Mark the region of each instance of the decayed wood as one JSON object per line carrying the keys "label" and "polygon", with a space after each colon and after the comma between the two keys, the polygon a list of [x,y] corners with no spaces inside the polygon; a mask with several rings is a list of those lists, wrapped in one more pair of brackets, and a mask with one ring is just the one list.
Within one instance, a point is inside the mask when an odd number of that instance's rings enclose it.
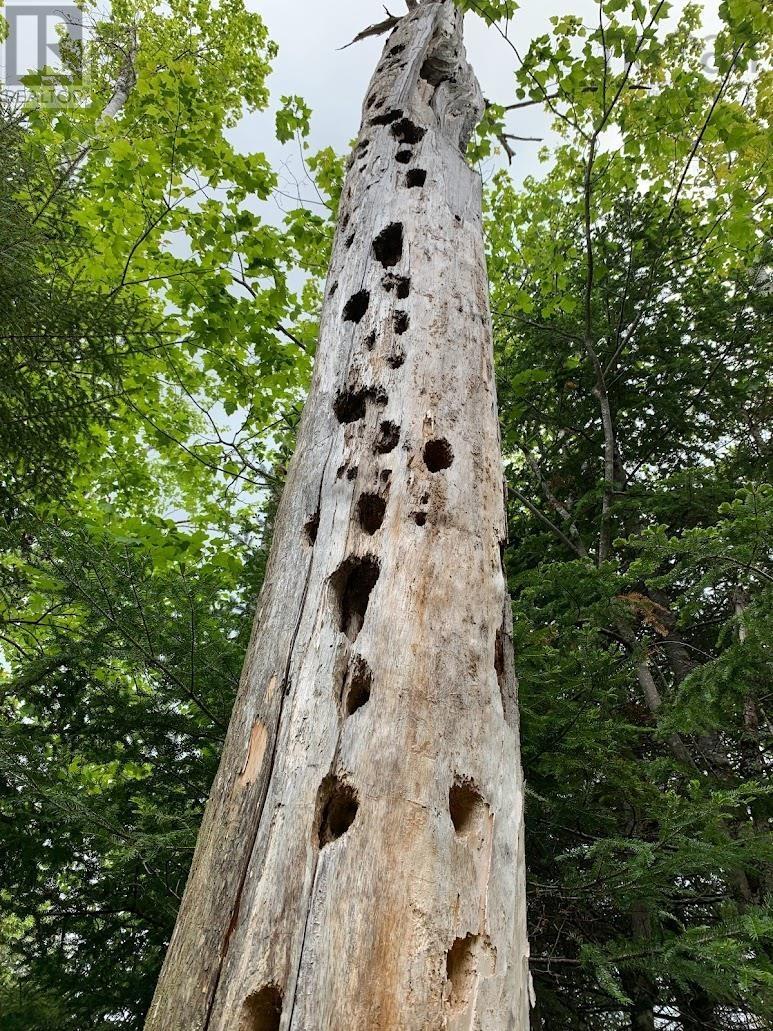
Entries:
{"label": "decayed wood", "polygon": [[181,911],[146,1026],[147,1031],[260,1031],[264,1029],[473,1029],[527,1031],[528,1017],[521,776],[509,612],[501,563],[505,518],[478,178],[461,154],[482,109],[481,92],[463,54],[460,17],[450,0],[425,1],[406,15],[388,41],[365,100],[361,133],[348,171],[325,302],[313,383],[276,525],[272,554],[223,757],[206,812]]}

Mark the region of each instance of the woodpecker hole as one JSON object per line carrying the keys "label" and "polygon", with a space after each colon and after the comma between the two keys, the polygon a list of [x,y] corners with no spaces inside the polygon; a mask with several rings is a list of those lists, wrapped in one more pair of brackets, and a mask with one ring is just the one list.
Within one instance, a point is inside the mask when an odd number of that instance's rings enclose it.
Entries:
{"label": "woodpecker hole", "polygon": [[305,524],[304,529],[305,536],[308,543],[313,546],[316,542],[320,523],[320,513],[318,509],[307,521]]}
{"label": "woodpecker hole", "polygon": [[365,388],[356,388],[351,387],[340,390],[334,402],[334,411],[339,423],[346,424],[361,420],[365,415],[369,391]]}
{"label": "woodpecker hole", "polygon": [[396,370],[404,364],[405,360],[405,353],[401,350],[396,350],[387,357],[386,362],[391,368]]}
{"label": "woodpecker hole", "polygon": [[358,517],[361,528],[369,535],[375,534],[382,527],[386,509],[386,500],[378,494],[365,493],[360,496],[357,506]]}
{"label": "woodpecker hole", "polygon": [[414,515],[414,520],[417,526],[422,527],[426,525],[427,518],[427,514],[424,512],[415,512]]}
{"label": "woodpecker hole", "polygon": [[370,303],[370,292],[367,290],[361,290],[350,297],[345,306],[343,312],[343,319],[350,322],[359,323],[367,311]]}
{"label": "woodpecker hole", "polygon": [[382,278],[382,285],[386,292],[391,292],[394,290],[397,298],[403,300],[409,297],[411,281],[409,277],[388,273]]}
{"label": "woodpecker hole", "polygon": [[411,160],[413,155],[412,151],[408,150],[402,150],[397,153],[395,158],[398,163],[404,164],[408,164]]}
{"label": "woodpecker hole", "polygon": [[372,556],[352,557],[345,560],[331,578],[331,584],[338,611],[339,628],[352,642],[356,639],[363,626],[371,593],[379,577],[380,567],[376,558]]}
{"label": "woodpecker hole", "polygon": [[240,1025],[240,1031],[279,1031],[282,1009],[282,993],[276,985],[268,985],[248,997],[244,1003]]}
{"label": "woodpecker hole", "polygon": [[387,56],[397,56],[405,50],[405,44],[396,44],[387,52]]}
{"label": "woodpecker hole", "polygon": [[423,451],[423,459],[427,468],[432,474],[446,469],[452,465],[454,458],[453,451],[448,441],[442,437],[428,441],[425,445]]}
{"label": "woodpecker hole", "polygon": [[418,126],[407,118],[404,118],[394,123],[391,130],[394,137],[400,142],[409,145],[413,145],[417,144],[422,140],[426,133],[426,129]]}
{"label": "woodpecker hole", "polygon": [[394,329],[396,334],[401,335],[407,331],[410,321],[408,313],[402,310],[394,311]]}
{"label": "woodpecker hole", "polygon": [[437,89],[440,84],[449,79],[449,72],[447,62],[440,58],[430,56],[425,59],[423,63],[419,74],[421,78]]}
{"label": "woodpecker hole", "polygon": [[456,939],[447,954],[446,963],[446,974],[450,992],[448,999],[450,1007],[453,1011],[461,1011],[468,1005],[473,993],[477,976],[477,968],[476,947],[478,940],[478,935],[469,934],[463,938]]}
{"label": "woodpecker hole", "polygon": [[378,436],[374,445],[374,453],[381,454],[387,454],[394,450],[399,441],[400,435],[400,427],[392,421],[385,420],[380,423]]}
{"label": "woodpecker hole", "polygon": [[418,168],[410,169],[406,174],[406,185],[410,188],[420,188],[425,185],[427,174],[426,170]]}
{"label": "woodpecker hole", "polygon": [[350,828],[356,816],[358,808],[358,801],[356,791],[338,777],[329,775],[322,782],[318,791],[317,802],[316,843],[318,847],[322,848],[343,836]]}
{"label": "woodpecker hole", "polygon": [[344,711],[348,717],[366,704],[370,699],[372,684],[372,672],[367,662],[360,656],[355,656],[346,674],[343,691]]}
{"label": "woodpecker hole", "polygon": [[395,221],[385,228],[373,241],[373,250],[378,261],[385,267],[393,267],[401,260],[403,251],[403,224]]}
{"label": "woodpecker hole", "polygon": [[371,119],[369,124],[372,126],[388,125],[393,123],[404,116],[402,110],[394,109]]}
{"label": "woodpecker hole", "polygon": [[487,806],[483,798],[471,780],[464,778],[457,778],[449,791],[449,811],[452,823],[457,836],[467,838],[479,835],[483,828],[483,821],[487,810]]}

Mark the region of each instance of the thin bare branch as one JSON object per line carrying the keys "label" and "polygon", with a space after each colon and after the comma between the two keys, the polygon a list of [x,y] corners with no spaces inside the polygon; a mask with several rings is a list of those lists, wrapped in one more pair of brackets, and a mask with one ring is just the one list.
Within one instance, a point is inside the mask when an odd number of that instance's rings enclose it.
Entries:
{"label": "thin bare branch", "polygon": [[393,15],[385,8],[388,17],[381,22],[372,25],[360,32],[347,44],[338,50],[346,49],[356,43],[375,36],[381,36],[393,30],[400,23],[402,16],[397,16]]}

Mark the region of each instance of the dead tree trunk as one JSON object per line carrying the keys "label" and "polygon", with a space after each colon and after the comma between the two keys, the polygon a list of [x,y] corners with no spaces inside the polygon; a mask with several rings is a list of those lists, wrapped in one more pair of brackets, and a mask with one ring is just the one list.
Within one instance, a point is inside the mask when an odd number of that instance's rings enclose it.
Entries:
{"label": "dead tree trunk", "polygon": [[465,144],[482,111],[481,93],[461,46],[462,17],[449,0],[426,0],[398,23],[367,92],[361,134],[347,176],[326,296],[313,383],[277,521],[271,559],[220,769],[211,793],[180,914],[146,1026],[147,1031],[480,1029],[527,1031],[528,1004],[521,777],[509,614],[501,560],[505,521],[479,181],[462,157]]}

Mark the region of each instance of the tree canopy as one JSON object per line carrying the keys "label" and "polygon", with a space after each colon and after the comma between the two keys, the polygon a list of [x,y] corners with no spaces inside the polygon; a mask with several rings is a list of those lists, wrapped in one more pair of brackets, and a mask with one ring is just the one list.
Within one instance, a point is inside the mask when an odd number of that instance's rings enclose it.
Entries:
{"label": "tree canopy", "polygon": [[[768,1028],[773,1004],[769,743],[773,489],[770,484],[771,250],[770,203],[773,15],[762,0],[724,1],[712,68],[702,61],[700,10],[690,5],[674,20],[663,0],[601,0],[591,24],[568,12],[524,48],[515,44],[516,4],[465,0],[513,55],[513,96],[492,99],[470,154],[485,176],[486,224],[511,539],[505,557],[513,603],[527,800],[527,849],[535,1027],[549,1031]],[[43,77],[31,77],[26,98],[5,95],[0,106],[0,445],[0,1031],[141,1027],[174,920],[237,684],[287,461],[309,377],[345,156],[305,151],[311,111],[300,97],[282,97],[275,122],[279,141],[298,140],[324,213],[296,207],[277,226],[265,209],[279,179],[263,155],[237,152],[229,132],[245,111],[265,109],[274,47],[262,18],[240,2],[120,0],[105,19],[84,5],[91,28],[84,55],[63,49],[69,62],[87,60],[92,73],[76,104],[38,103]],[[513,146],[520,111],[538,104],[550,113],[559,141],[542,152],[542,171],[519,186],[497,155]]]}

